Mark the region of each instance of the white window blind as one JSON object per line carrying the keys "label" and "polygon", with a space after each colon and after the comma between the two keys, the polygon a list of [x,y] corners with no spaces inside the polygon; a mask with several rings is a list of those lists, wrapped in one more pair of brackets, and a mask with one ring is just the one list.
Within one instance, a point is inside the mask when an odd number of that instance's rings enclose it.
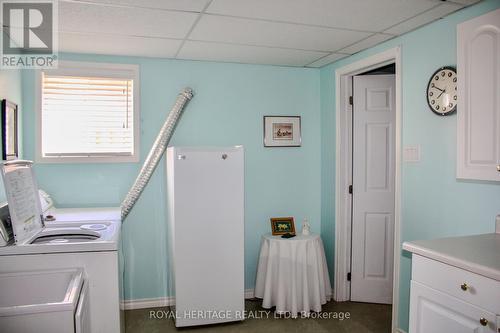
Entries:
{"label": "white window blind", "polygon": [[41,97],[42,157],[71,157],[130,156],[134,154],[134,88],[133,79],[107,77],[90,77],[63,75],[54,75],[43,73],[42,78]]}

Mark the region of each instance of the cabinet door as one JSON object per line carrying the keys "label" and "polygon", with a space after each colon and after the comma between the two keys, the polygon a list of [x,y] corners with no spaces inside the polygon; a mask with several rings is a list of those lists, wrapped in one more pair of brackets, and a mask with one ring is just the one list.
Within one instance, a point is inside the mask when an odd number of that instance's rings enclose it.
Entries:
{"label": "cabinet door", "polygon": [[458,52],[457,56],[458,94],[457,115],[458,119],[457,138],[457,178],[485,180],[500,181],[500,9],[465,22],[458,25],[457,32]]}
{"label": "cabinet door", "polygon": [[412,280],[411,285],[410,312],[410,326],[409,333],[442,333],[446,332],[461,333],[496,333],[496,316],[489,312],[441,292],[423,285]]}

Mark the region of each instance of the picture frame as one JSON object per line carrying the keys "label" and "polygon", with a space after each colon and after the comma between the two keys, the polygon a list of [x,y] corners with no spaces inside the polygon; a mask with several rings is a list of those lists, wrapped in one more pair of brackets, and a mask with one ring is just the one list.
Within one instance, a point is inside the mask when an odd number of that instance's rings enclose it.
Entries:
{"label": "picture frame", "polygon": [[263,116],[264,138],[264,147],[301,147],[301,116]]}
{"label": "picture frame", "polygon": [[294,218],[292,217],[275,217],[277,218],[272,218],[270,219],[271,225],[272,235],[281,235],[289,233],[290,234],[295,235],[295,231]]}
{"label": "picture frame", "polygon": [[18,151],[19,153],[18,145],[19,141],[18,136],[18,105],[7,100],[3,99],[1,102],[1,112],[2,134],[2,160],[11,160],[18,159]]}

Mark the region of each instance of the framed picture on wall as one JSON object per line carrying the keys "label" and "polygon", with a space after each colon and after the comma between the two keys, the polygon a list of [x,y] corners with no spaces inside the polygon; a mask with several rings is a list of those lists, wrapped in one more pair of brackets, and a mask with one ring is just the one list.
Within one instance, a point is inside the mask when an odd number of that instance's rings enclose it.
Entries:
{"label": "framed picture on wall", "polygon": [[5,99],[3,99],[1,103],[1,112],[2,134],[2,160],[12,160],[18,158],[18,106],[15,104]]}
{"label": "framed picture on wall", "polygon": [[301,147],[301,116],[264,116],[264,147]]}
{"label": "framed picture on wall", "polygon": [[294,218],[292,217],[280,217],[276,218],[272,218],[270,219],[271,223],[272,235],[283,235],[288,233],[289,234],[295,235],[295,231]]}

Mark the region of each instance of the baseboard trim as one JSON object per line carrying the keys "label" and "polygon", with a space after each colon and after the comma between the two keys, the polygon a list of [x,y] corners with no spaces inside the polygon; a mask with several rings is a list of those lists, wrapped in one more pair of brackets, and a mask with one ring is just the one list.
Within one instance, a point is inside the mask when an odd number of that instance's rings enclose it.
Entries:
{"label": "baseboard trim", "polygon": [[[158,298],[150,298],[138,299],[124,300],[120,302],[120,309],[125,310],[131,310],[151,308],[160,307],[170,306],[175,305],[175,297],[160,297]],[[247,289],[244,293],[245,299],[249,299],[254,298],[254,289]]]}
{"label": "baseboard trim", "polygon": [[255,297],[254,294],[254,289],[246,289],[244,295],[245,299],[251,299]]}
{"label": "baseboard trim", "polygon": [[175,304],[175,297],[160,297],[158,298],[152,298],[138,299],[124,300],[120,302],[120,308],[123,310],[134,310],[139,309],[152,308],[170,306]]}

